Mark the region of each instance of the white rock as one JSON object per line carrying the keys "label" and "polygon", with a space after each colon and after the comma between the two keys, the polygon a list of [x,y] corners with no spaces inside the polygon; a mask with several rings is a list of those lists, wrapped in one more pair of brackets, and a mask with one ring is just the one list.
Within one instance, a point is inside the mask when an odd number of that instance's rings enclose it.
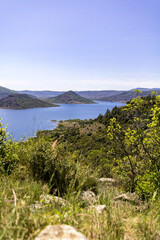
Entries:
{"label": "white rock", "polygon": [[131,202],[138,203],[139,202],[139,198],[137,194],[135,193],[125,193],[123,194],[122,194],[114,198],[113,200],[118,201],[116,200],[121,200]]}
{"label": "white rock", "polygon": [[117,183],[115,179],[111,178],[100,178],[99,180],[99,184],[107,186],[113,186]]}
{"label": "white rock", "polygon": [[67,200],[63,199],[60,197],[49,195],[41,195],[40,197],[40,201],[45,204],[47,204],[51,203],[55,204],[55,203],[61,206],[67,206],[65,205],[69,204]]}
{"label": "white rock", "polygon": [[86,202],[90,205],[92,205],[96,203],[97,201],[96,196],[93,192],[88,190],[88,191],[81,192],[83,193],[80,195],[80,200]]}
{"label": "white rock", "polygon": [[76,229],[71,226],[67,225],[49,225],[41,232],[40,233],[35,239],[36,240],[87,240],[87,238],[82,234],[76,231]]}
{"label": "white rock", "polygon": [[105,209],[106,211],[106,205],[92,205],[94,206],[90,206],[90,210],[91,209],[95,210],[98,214],[102,214],[104,211]]}

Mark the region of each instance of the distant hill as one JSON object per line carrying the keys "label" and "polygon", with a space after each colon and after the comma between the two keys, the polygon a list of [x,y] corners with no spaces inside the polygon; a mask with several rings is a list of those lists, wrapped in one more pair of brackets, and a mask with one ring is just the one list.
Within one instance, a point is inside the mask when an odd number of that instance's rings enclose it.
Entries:
{"label": "distant hill", "polygon": [[[135,98],[137,96],[135,92],[132,90],[128,91],[125,91],[117,95],[112,96],[108,97],[106,97],[99,99],[100,101],[115,102],[126,102],[130,100]],[[150,95],[151,95],[154,90],[149,90],[151,91],[143,91],[142,93],[138,93],[138,96],[144,97]],[[160,94],[160,90],[155,91],[158,93],[156,94]]]}
{"label": "distant hill", "polygon": [[0,86],[0,99],[1,99],[9,95],[10,94],[16,93],[16,91],[11,90],[7,88]]}
{"label": "distant hill", "polygon": [[[88,99],[94,100],[98,100],[99,98],[111,96],[119,94],[123,92],[124,91],[110,90],[95,91],[89,90],[91,91],[76,91],[74,92],[81,96]],[[25,94],[32,96],[34,96],[43,99],[48,98],[55,97],[66,92],[62,91],[33,91],[25,90],[23,91],[18,91],[18,93]]]}
{"label": "distant hill", "polygon": [[31,96],[35,96],[35,97],[43,99],[44,98],[49,98],[57,96],[65,92],[61,91],[33,91],[25,90],[23,91],[18,91],[18,93],[22,94],[26,94]]}
{"label": "distant hill", "polygon": [[32,98],[29,96],[25,94],[11,94],[6,97],[2,99],[0,99],[0,108],[11,109],[20,109],[37,108],[48,107],[52,107],[57,106],[52,104],[41,100],[36,98]]}
{"label": "distant hill", "polygon": [[98,100],[103,97],[107,97],[116,95],[121,93],[124,91],[110,90],[104,90],[100,91],[76,91],[76,93],[83,97],[93,100]]}
{"label": "distant hill", "polygon": [[94,103],[94,102],[90,100],[80,96],[76,93],[72,91],[67,91],[69,92],[66,92],[62,94],[61,94],[58,96],[53,98],[49,98],[50,101],[55,103],[59,103],[74,104],[90,104]]}
{"label": "distant hill", "polygon": [[160,88],[134,88],[136,89],[131,89],[131,91],[139,90],[142,91],[160,91]]}

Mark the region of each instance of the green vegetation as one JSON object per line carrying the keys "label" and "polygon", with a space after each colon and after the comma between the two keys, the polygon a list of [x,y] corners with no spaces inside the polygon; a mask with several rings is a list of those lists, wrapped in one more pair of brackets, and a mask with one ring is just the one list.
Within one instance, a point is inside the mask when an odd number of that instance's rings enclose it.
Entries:
{"label": "green vegetation", "polygon": [[10,94],[12,94],[16,93],[16,92],[7,88],[1,87],[0,85],[0,99],[1,99],[9,95]]}
{"label": "green vegetation", "polygon": [[90,104],[94,103],[94,102],[90,100],[80,96],[74,92],[73,91],[69,91],[64,93],[56,97],[50,98],[48,99],[52,102],[57,103],[75,104]]}
{"label": "green vegetation", "polygon": [[[107,110],[104,116],[100,115],[94,120],[79,120],[79,119],[64,121],[60,121],[57,128],[52,131],[37,131],[37,138],[31,138],[24,142],[14,142],[7,136],[7,130],[0,125],[0,216],[0,239],[33,239],[46,225],[62,223],[71,225],[84,234],[89,240],[93,239],[128,240],[158,240],[160,236],[160,158],[160,96],[153,95],[141,98],[137,97],[126,104],[126,106],[119,108],[115,107],[112,111]],[[82,191],[91,190],[96,194],[97,204],[106,204],[106,210],[99,214],[85,202],[80,198]],[[139,198],[137,202],[119,201],[113,199],[124,192],[134,192]],[[45,203],[44,197],[48,194],[61,197],[69,204]],[[99,178],[114,178],[117,184],[114,186],[99,185]],[[57,140],[53,149],[52,144]]]}
{"label": "green vegetation", "polygon": [[6,97],[0,100],[0,108],[13,109],[21,109],[34,108],[49,107],[53,107],[57,106],[45,101],[39,100],[41,99],[33,98],[25,94],[11,94]]}

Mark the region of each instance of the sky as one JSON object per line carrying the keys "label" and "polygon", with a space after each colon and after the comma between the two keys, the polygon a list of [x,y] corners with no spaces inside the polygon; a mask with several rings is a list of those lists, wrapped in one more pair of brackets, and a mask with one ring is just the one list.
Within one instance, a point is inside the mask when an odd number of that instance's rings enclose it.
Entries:
{"label": "sky", "polygon": [[0,86],[16,90],[55,90],[59,91],[76,90],[108,90],[112,89],[121,90],[126,90],[138,87],[153,88],[160,88],[160,0],[13,0],[0,0]]}

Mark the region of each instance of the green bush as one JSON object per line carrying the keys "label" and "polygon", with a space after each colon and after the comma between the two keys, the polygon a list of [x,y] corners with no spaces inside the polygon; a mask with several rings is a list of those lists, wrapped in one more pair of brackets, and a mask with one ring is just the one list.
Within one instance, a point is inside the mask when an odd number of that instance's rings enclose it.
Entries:
{"label": "green bush", "polygon": [[4,128],[3,129],[2,124],[0,121],[0,173],[3,174],[11,174],[11,173],[17,164],[18,162],[18,157],[16,153],[17,151],[17,143],[13,142],[11,138],[8,135],[6,128]]}

